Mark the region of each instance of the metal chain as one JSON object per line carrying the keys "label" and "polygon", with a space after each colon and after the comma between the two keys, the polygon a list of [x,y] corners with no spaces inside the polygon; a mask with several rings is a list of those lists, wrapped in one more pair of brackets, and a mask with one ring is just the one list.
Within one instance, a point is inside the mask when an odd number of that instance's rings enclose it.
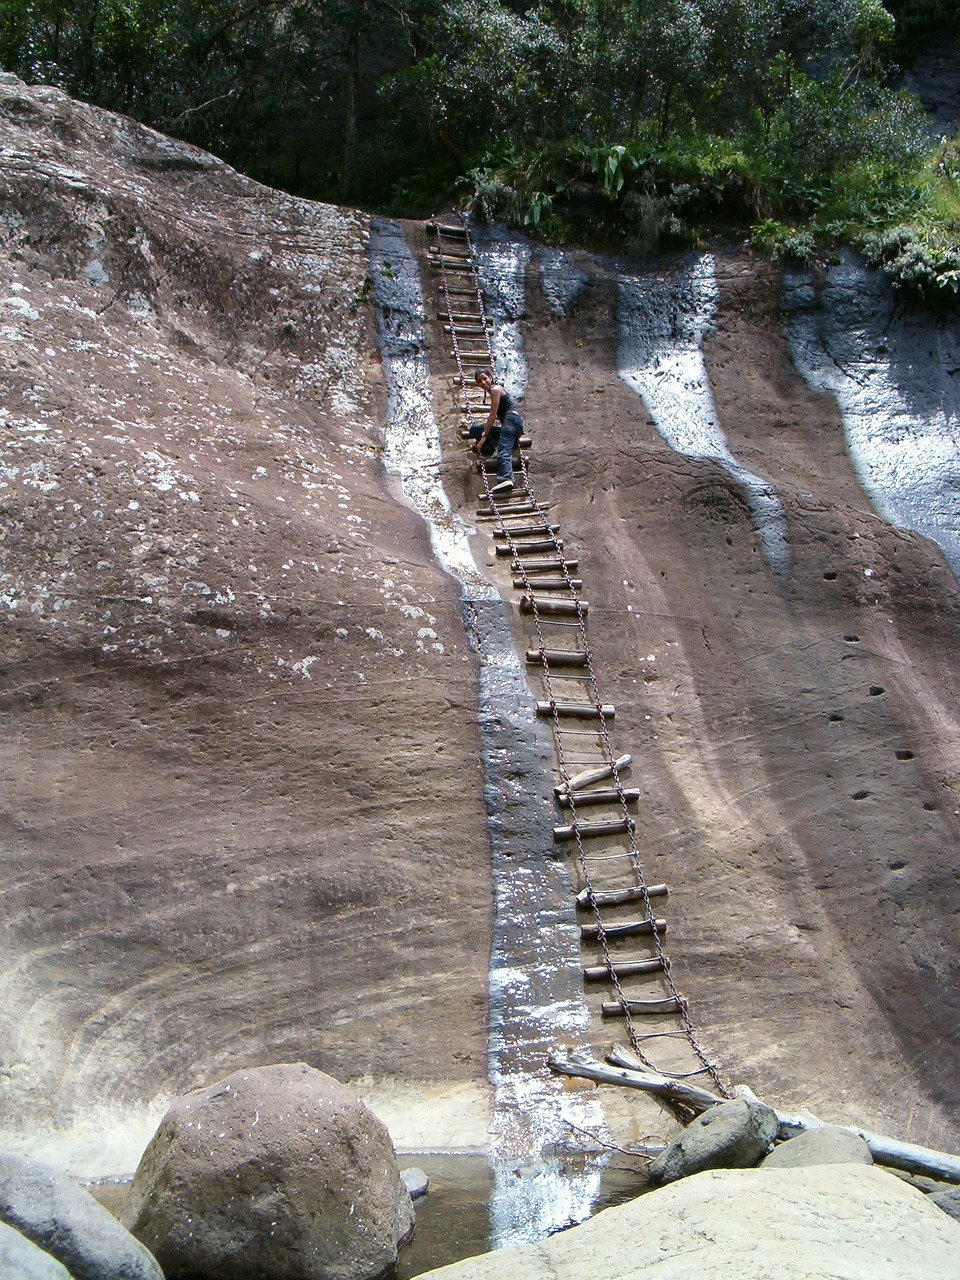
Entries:
{"label": "metal chain", "polygon": [[[551,528],[544,508],[537,500],[531,484],[527,461],[521,450],[519,460],[528,500],[543,523],[545,536],[552,540],[558,557],[558,567],[576,610],[576,625],[599,724],[598,732],[606,757],[604,766],[610,770],[629,842],[628,853],[636,888],[640,890],[651,932],[654,950],[670,996],[675,1002],[683,1024],[683,1030],[638,1035],[626,995],[618,975],[594,889],[576,811],[575,792],[567,790],[566,794],[577,851],[577,860],[597,929],[597,940],[609,978],[621,1006],[630,1043],[639,1060],[651,1069],[674,1078],[708,1073],[722,1095],[730,1095],[718,1071],[698,1041],[689,1014],[687,1002],[673,980],[669,959],[664,950],[635,838],[636,825],[631,818],[607,724],[587,634],[586,617],[579,592],[568,569],[561,540]],[[486,468],[481,462],[480,474],[492,514],[496,517],[521,580],[532,613],[543,674],[542,679],[551,709],[559,773],[563,782],[568,782],[572,776],[568,767],[558,709],[535,590],[491,486]],[[695,1071],[681,1073],[662,1072],[646,1054],[640,1041],[683,1034],[702,1066]],[[486,315],[482,288],[476,266],[476,255],[465,216],[458,214],[466,247],[487,353],[492,368],[491,328]],[[442,234],[437,220],[438,263],[461,390],[464,398],[467,384],[462,363],[443,256]]]}

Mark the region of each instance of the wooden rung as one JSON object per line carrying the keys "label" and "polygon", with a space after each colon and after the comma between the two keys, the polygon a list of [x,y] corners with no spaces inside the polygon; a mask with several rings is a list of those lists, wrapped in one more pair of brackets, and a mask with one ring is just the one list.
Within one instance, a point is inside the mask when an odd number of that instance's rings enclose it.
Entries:
{"label": "wooden rung", "polygon": [[[554,791],[557,796],[568,791],[575,792],[614,775],[613,765],[607,764],[585,770],[575,775],[568,780],[555,786]],[[624,754],[615,760],[617,773],[628,768],[632,763],[632,755]]]}
{"label": "wooden rung", "polygon": [[[515,480],[515,487],[508,495],[502,498],[498,496],[496,500],[498,509],[512,509],[511,504],[515,505],[528,503],[532,500],[525,486]],[[489,511],[493,509],[488,504],[485,509]],[[480,508],[477,513],[480,514]]]}
{"label": "wooden rung", "polygon": [[484,326],[467,322],[461,322],[451,326],[449,323],[444,325],[444,331],[451,334],[455,332],[458,336],[462,334],[470,336],[478,335],[482,335],[487,332]]}
{"label": "wooden rung", "polygon": [[437,312],[437,319],[445,323],[456,323],[460,322],[471,323],[478,323],[482,321],[483,317],[478,307],[476,311],[447,311],[445,310]]}
{"label": "wooden rung", "polygon": [[544,513],[549,510],[552,504],[538,505],[530,502],[512,506],[499,504],[496,512],[489,508],[478,509],[476,514],[478,520],[515,519],[522,516],[528,516]]}
{"label": "wooden rung", "polygon": [[522,501],[511,501],[501,502],[498,498],[496,510],[488,504],[477,508],[476,515],[478,519],[485,519],[498,518],[502,515],[507,516],[529,515],[550,510],[553,504],[540,504],[530,501],[528,496]]}
{"label": "wooden rung", "polygon": [[440,223],[434,220],[425,223],[425,230],[428,232],[457,236],[461,238],[465,238],[467,233],[465,228],[461,226]]}
{"label": "wooden rung", "polygon": [[[640,793],[639,788],[622,788],[619,793],[616,788],[604,788],[599,790],[575,792],[574,795],[576,807],[609,803],[618,803],[622,797],[624,803],[630,804],[639,802]],[[563,793],[558,799],[559,806],[569,809],[571,802],[570,793]]]}
{"label": "wooden rung", "polygon": [[[570,572],[577,571],[580,562],[575,559],[565,559],[558,558],[547,558],[540,560],[531,560],[522,562],[522,567],[526,572],[536,574],[553,572],[558,570],[562,567]],[[510,568],[513,573],[519,572],[521,565],[521,561],[514,561]]]}
{"label": "wooden rung", "polygon": [[543,659],[546,655],[547,664],[558,667],[564,666],[581,667],[587,666],[587,652],[582,650],[569,650],[545,649],[542,653],[537,649],[529,649],[526,653],[526,662],[532,665],[543,665]]}
{"label": "wooden rung", "polygon": [[520,612],[525,614],[552,615],[558,615],[582,618],[586,617],[588,613],[588,604],[585,600],[573,599],[563,599],[525,595],[519,601]]}
{"label": "wooden rung", "polygon": [[[524,518],[528,521],[539,516],[545,515],[549,507],[538,508],[535,504],[518,504],[513,507],[506,505],[498,506],[497,511],[485,510],[478,510],[476,516],[477,520],[482,522],[511,521]],[[512,534],[519,526],[508,524],[504,527]],[[538,526],[537,532],[543,531],[544,526]]]}
{"label": "wooden rung", "polygon": [[[611,938],[627,936],[648,936],[653,934],[655,924],[657,936],[663,936],[667,931],[667,925],[665,920],[660,919],[652,920],[648,919],[611,924],[604,924],[603,931],[606,937]],[[585,925],[580,926],[582,941],[596,940],[599,935],[599,926],[595,924]]]}
{"label": "wooden rung", "polygon": [[[477,467],[478,471],[485,470],[490,474],[494,474],[497,470],[498,462],[496,454],[485,456],[477,459]],[[531,439],[526,436],[522,436],[517,440],[514,451],[531,449]]]}
{"label": "wooden rung", "polygon": [[460,285],[455,286],[451,285],[447,287],[446,292],[453,296],[475,298],[477,297],[477,289]]}
{"label": "wooden rung", "polygon": [[557,549],[562,550],[564,545],[563,540],[558,538],[549,538],[529,541],[507,545],[495,545],[495,553],[500,556],[515,555],[521,556],[538,552],[548,551]]}
{"label": "wooden rung", "polygon": [[[571,589],[580,590],[584,586],[581,578],[551,578],[538,576],[533,585],[542,590],[567,590]],[[513,582],[513,588],[524,590],[530,585],[524,577],[514,577]]]}
{"label": "wooden rung", "polygon": [[559,843],[570,841],[576,838],[578,834],[582,838],[593,838],[635,831],[635,824],[632,820],[624,818],[587,822],[579,822],[572,824],[565,824],[554,827],[553,832],[554,840]]}
{"label": "wooden rung", "polygon": [[[651,957],[645,959],[630,961],[621,960],[617,958],[613,968],[618,979],[663,971],[664,966],[661,957]],[[601,981],[610,979],[610,971],[606,964],[582,967],[583,978],[588,981]]]}
{"label": "wooden rung", "polygon": [[[560,529],[560,524],[539,523],[513,527],[510,531],[510,536],[518,536],[542,534],[549,532],[559,533]],[[493,530],[493,537],[503,540],[508,535],[502,530]]]}
{"label": "wooden rung", "polygon": [[[594,904],[599,907],[620,905],[634,901],[643,900],[643,891],[637,887],[632,887],[627,889],[599,891],[595,890],[592,895]],[[668,890],[666,884],[648,885],[647,896],[653,898],[667,896]],[[576,905],[583,909],[590,909],[591,905],[589,890],[585,889],[576,894]]]}
{"label": "wooden rung", "polygon": [[488,503],[475,509],[478,518],[497,516],[499,513],[514,514],[533,514],[539,511],[550,509],[548,505],[541,505],[532,501],[530,495],[524,490],[519,490],[515,488],[507,498],[496,497],[496,510]]}
{"label": "wooden rung", "polygon": [[[459,350],[459,359],[462,364],[469,365],[488,366],[491,362],[491,355],[489,351],[483,352],[467,351]],[[451,359],[457,359],[457,353],[451,349],[449,354]]]}
{"label": "wooden rung", "polygon": [[551,699],[549,700],[538,700],[536,705],[538,714],[544,716],[552,716],[555,710],[559,718],[578,718],[599,719],[602,708],[603,719],[613,719],[615,715],[615,708],[613,704],[603,704],[599,707],[596,703],[578,702],[570,702]]}
{"label": "wooden rung", "polygon": [[468,260],[471,256],[470,250],[466,248],[459,248],[441,245],[439,246],[428,246],[428,251],[431,255],[436,256],[449,257],[460,260]]}
{"label": "wooden rung", "polygon": [[653,1015],[677,1013],[682,1013],[682,1003],[673,996],[660,999],[645,1000],[605,1001],[601,1003],[601,1012],[603,1017],[625,1017],[627,1011],[632,1015]]}

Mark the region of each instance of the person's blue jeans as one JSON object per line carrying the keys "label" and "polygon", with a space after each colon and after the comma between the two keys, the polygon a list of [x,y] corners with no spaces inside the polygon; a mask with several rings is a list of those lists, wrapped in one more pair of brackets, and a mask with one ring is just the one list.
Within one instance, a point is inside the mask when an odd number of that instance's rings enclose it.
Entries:
{"label": "person's blue jeans", "polygon": [[[497,483],[513,480],[512,453],[523,430],[523,420],[514,410],[506,414],[498,430],[495,425],[481,451],[483,456],[490,456],[496,449],[497,459]],[[482,435],[484,423],[473,423],[469,429],[471,438],[478,441]]]}

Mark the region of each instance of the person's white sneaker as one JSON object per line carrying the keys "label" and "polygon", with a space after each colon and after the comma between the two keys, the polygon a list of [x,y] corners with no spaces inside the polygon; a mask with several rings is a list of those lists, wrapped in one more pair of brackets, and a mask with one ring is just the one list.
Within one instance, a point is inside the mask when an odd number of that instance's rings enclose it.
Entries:
{"label": "person's white sneaker", "polygon": [[505,480],[494,485],[491,489],[491,494],[502,494],[512,491],[514,487],[514,482],[511,480]]}

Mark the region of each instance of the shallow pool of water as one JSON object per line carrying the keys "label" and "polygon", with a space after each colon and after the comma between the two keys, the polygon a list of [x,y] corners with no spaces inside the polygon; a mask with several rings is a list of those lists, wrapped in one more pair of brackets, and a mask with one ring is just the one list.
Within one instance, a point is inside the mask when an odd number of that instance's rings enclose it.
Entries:
{"label": "shallow pool of water", "polygon": [[[398,1280],[409,1280],[426,1272],[491,1250],[491,1204],[495,1189],[494,1167],[484,1155],[472,1155],[407,1155],[400,1157],[401,1168],[419,1167],[427,1174],[430,1184],[428,1194],[415,1202],[417,1224],[414,1238],[402,1249],[397,1274]],[[616,1155],[603,1169],[595,1212],[632,1199],[645,1190],[640,1162]],[[90,1184],[88,1188],[94,1196],[117,1216],[120,1212],[130,1183],[113,1181]],[[518,1166],[512,1175],[519,1179],[542,1176],[535,1167]]]}

